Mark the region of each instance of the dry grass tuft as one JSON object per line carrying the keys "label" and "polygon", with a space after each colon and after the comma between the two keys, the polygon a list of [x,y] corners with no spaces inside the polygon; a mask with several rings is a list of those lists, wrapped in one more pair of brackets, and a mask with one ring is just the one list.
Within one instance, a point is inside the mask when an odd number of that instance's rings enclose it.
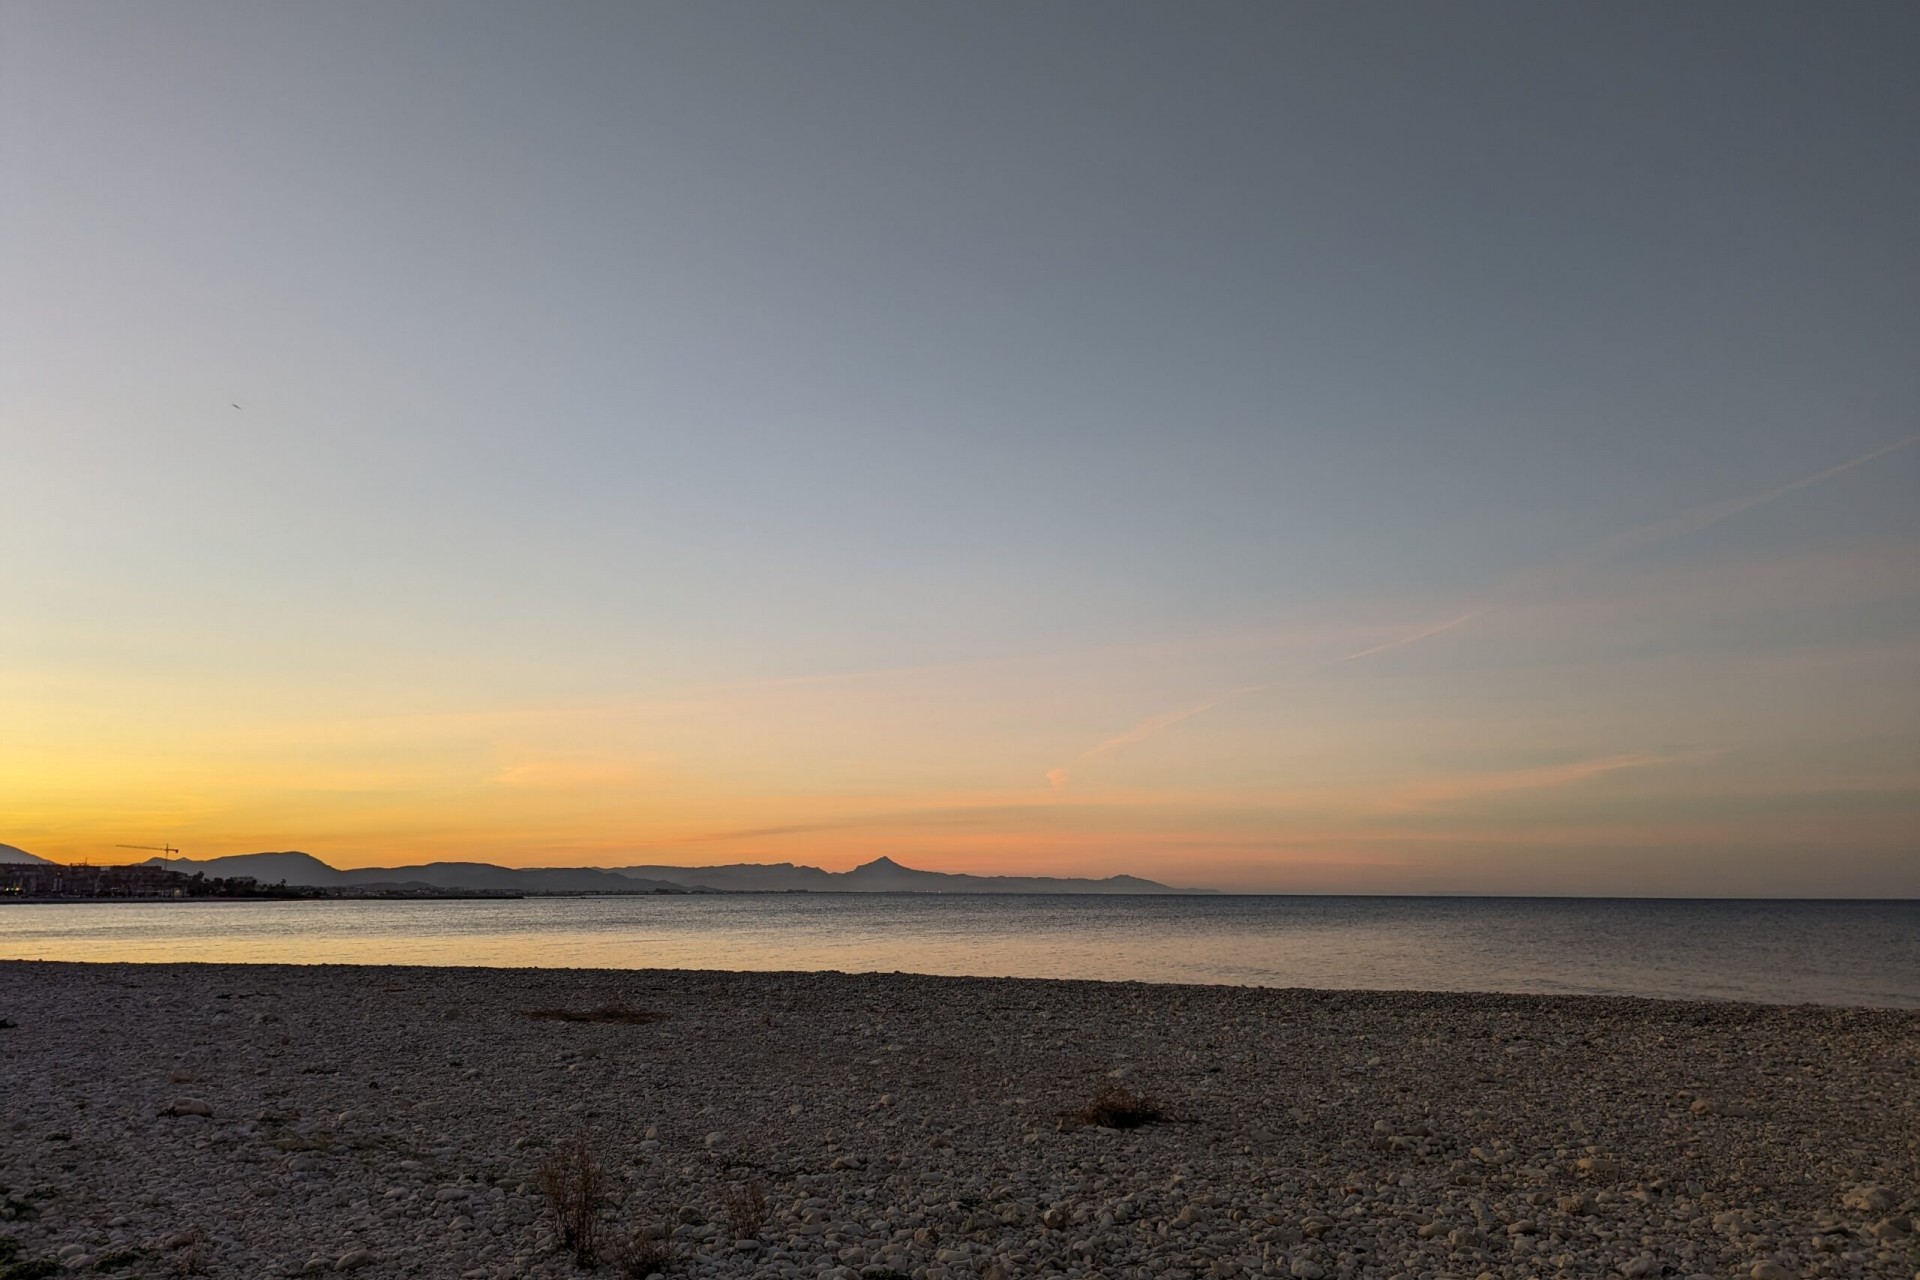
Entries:
{"label": "dry grass tuft", "polygon": [[731,1187],[724,1193],[724,1205],[729,1224],[736,1238],[756,1238],[767,1222],[769,1214],[764,1186],[756,1179]]}
{"label": "dry grass tuft", "polygon": [[530,1019],[582,1023],[608,1023],[638,1025],[655,1022],[663,1019],[666,1015],[617,1003],[609,1003],[592,1008],[578,1009],[560,1007],[526,1010],[523,1015]]}
{"label": "dry grass tuft", "polygon": [[1117,1083],[1107,1083],[1086,1104],[1077,1110],[1061,1113],[1062,1120],[1074,1126],[1095,1126],[1113,1129],[1133,1129],[1168,1119],[1166,1112],[1157,1100],[1135,1092]]}
{"label": "dry grass tuft", "polygon": [[658,1235],[648,1226],[636,1223],[619,1243],[615,1252],[615,1260],[622,1271],[634,1280],[644,1280],[648,1276],[667,1273],[675,1261],[671,1237]]}
{"label": "dry grass tuft", "polygon": [[538,1168],[538,1184],[553,1212],[562,1245],[582,1267],[594,1267],[599,1259],[602,1204],[605,1196],[606,1180],[594,1138],[583,1132],[559,1144]]}
{"label": "dry grass tuft", "polygon": [[172,1269],[175,1274],[186,1276],[204,1274],[204,1256],[205,1234],[198,1227],[190,1229],[184,1242],[178,1246],[172,1262]]}

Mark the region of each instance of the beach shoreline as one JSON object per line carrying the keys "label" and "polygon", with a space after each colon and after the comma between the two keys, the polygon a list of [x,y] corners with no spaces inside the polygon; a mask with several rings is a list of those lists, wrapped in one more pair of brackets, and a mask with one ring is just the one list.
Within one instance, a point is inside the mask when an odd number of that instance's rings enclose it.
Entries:
{"label": "beach shoreline", "polygon": [[1610,994],[1794,1004],[1920,1008],[1920,912],[1909,904],[1565,903],[1209,898],[1007,899],[944,895],[838,895],[779,894],[506,901],[332,900],[321,910],[304,901],[231,904],[53,904],[0,918],[0,958],[77,961],[476,965],[486,967],[891,972],[991,977],[1073,978],[1305,988]]}
{"label": "beach shoreline", "polygon": [[[126,1275],[167,1274],[190,1249],[206,1275],[282,1276],[345,1268],[376,1276],[573,1276],[535,1184],[541,1157],[577,1133],[592,1134],[609,1179],[608,1222],[644,1224],[675,1241],[675,1275],[820,1277],[1217,1276],[1914,1276],[1920,1184],[1920,1011],[1586,996],[1353,991],[884,974],[0,961],[0,1066],[5,1072],[0,1228],[31,1255]],[[1152,1096],[1169,1118],[1128,1131],[1081,1125],[1069,1117],[1108,1087]],[[748,1185],[765,1192],[766,1221],[744,1225],[725,1208]],[[529,1010],[658,1015],[602,1021],[528,1017]]]}

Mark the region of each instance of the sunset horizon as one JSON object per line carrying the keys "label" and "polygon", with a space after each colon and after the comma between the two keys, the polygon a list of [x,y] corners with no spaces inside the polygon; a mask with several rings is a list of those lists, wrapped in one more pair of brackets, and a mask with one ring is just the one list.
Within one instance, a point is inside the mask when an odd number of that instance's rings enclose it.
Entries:
{"label": "sunset horizon", "polygon": [[[120,729],[115,772],[53,719],[12,766],[11,842],[58,861],[112,862],[117,847],[159,837],[210,857],[288,847],[329,850],[342,868],[464,858],[521,866],[795,861],[839,870],[885,854],[978,874],[1184,876],[1229,891],[1883,897],[1920,896],[1909,828],[1860,803],[1879,793],[1904,817],[1920,776],[1902,755],[1873,770],[1847,760],[1845,776],[1782,770],[1785,747],[1744,724],[1721,734],[1663,721],[1657,710],[1531,738],[1504,726],[1472,752],[1437,753],[1424,705],[1485,677],[1484,650],[1527,645],[1564,673],[1616,682],[1632,672],[1606,653],[1606,628],[1637,642],[1663,634],[1669,680],[1710,661],[1718,679],[1831,681],[1838,653],[1799,644],[1754,654],[1689,654],[1673,641],[1709,620],[1875,606],[1911,598],[1909,547],[1885,542],[1729,565],[1689,563],[1687,542],[1848,484],[1851,471],[1907,453],[1917,434],[1778,482],[1601,537],[1449,602],[1327,610],[1289,625],[874,670],[798,673],[735,684],[684,687],[658,699],[573,697],[509,707],[395,712],[391,694],[362,717],[312,716],[298,688],[281,685],[270,720],[180,703]],[[1230,752],[1244,749],[1264,703],[1307,709],[1315,722],[1259,749],[1285,774],[1258,786]],[[1892,678],[1915,662],[1914,647],[1854,647],[1848,685],[1880,663]],[[779,735],[796,758],[824,739],[846,758],[839,768],[780,761]],[[916,713],[958,741],[939,758],[905,720]],[[1543,682],[1529,695],[1562,716],[1581,703]],[[1377,714],[1385,690],[1389,728],[1355,731],[1341,710]],[[1647,566],[1632,560],[1677,543],[1677,563]],[[749,784],[783,767],[799,775],[777,790]],[[1238,763],[1240,786],[1210,786],[1189,774],[1230,775]],[[849,772],[884,775],[864,789],[847,786]],[[1783,823],[1778,806],[1792,796],[1804,812]],[[927,787],[942,775],[974,782],[970,787]],[[14,705],[31,708],[39,690],[19,689]]]}
{"label": "sunset horizon", "polygon": [[1256,891],[1920,897],[1920,322],[1914,195],[1900,16],[1485,10],[1383,23],[1340,9],[1088,22],[1074,10],[673,9],[470,14],[457,53],[428,9],[301,8],[229,23],[213,7],[124,11],[111,23],[31,2],[9,12],[4,167],[26,175],[0,224],[12,252],[0,437],[9,621],[0,635],[0,839],[55,859],[100,859],[119,844],[184,846],[205,856],[299,846],[353,867],[456,857],[533,865],[764,860],[846,867],[879,855],[991,874],[1128,874]]}
{"label": "sunset horizon", "polygon": [[[65,797],[60,807],[10,809],[13,843],[58,860],[103,862],[147,832],[211,857],[279,848],[327,849],[342,868],[460,859],[526,866],[794,861],[839,870],[885,854],[981,875],[1178,875],[1237,892],[1492,893],[1617,896],[1920,897],[1920,870],[1907,827],[1859,804],[1876,794],[1910,807],[1920,773],[1901,756],[1876,769],[1783,774],[1782,748],[1747,724],[1719,733],[1664,722],[1652,705],[1632,708],[1653,727],[1597,722],[1530,738],[1504,726],[1472,753],[1435,753],[1432,727],[1408,718],[1356,733],[1342,708],[1405,716],[1485,675],[1482,651],[1533,643],[1528,663],[1615,682],[1633,671],[1606,655],[1607,628],[1639,642],[1661,635],[1670,680],[1709,661],[1719,680],[1821,679],[1840,655],[1801,644],[1735,657],[1673,643],[1704,622],[1871,606],[1913,598],[1908,546],[1885,542],[1734,564],[1690,564],[1685,544],[1849,483],[1851,473],[1884,459],[1911,466],[1912,434],[1779,482],[1602,536],[1450,601],[1332,610],[1277,627],[864,671],[799,673],[730,685],[689,686],[657,699],[575,697],[510,707],[305,718],[276,705],[270,722],[181,704],[134,735],[120,767],[144,786],[120,785],[83,754],[62,770],[44,735],[14,764],[16,787]],[[1290,770],[1265,786],[1188,783],[1192,760],[1208,775],[1229,774],[1264,702],[1307,707],[1317,722],[1261,749]],[[753,773],[781,773],[778,745],[743,738],[783,735],[796,758],[824,738],[847,758],[800,785],[754,790]],[[1891,677],[1915,662],[1915,648],[1854,648],[1847,684],[1880,662]],[[939,761],[905,718],[916,713],[960,741]],[[1528,692],[1560,715],[1581,705],[1545,683]],[[1814,810],[1784,824],[1777,808],[1789,796]],[[889,774],[868,789],[846,788],[848,773]],[[1633,562],[1676,543],[1672,565]],[[942,774],[975,782],[972,787],[926,788]],[[1037,722],[1034,699],[1052,699],[1053,722]],[[297,827],[273,821],[274,810],[306,815]]]}

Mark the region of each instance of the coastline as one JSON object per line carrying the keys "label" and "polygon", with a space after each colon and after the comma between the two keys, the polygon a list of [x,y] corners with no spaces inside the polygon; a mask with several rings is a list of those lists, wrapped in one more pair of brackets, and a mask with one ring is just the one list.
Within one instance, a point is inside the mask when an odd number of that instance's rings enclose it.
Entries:
{"label": "coastline", "polygon": [[[160,1274],[190,1247],[208,1275],[281,1276],[341,1266],[376,1276],[573,1276],[534,1184],[540,1157],[578,1131],[595,1133],[620,1216],[674,1235],[678,1275],[831,1277],[1208,1276],[1754,1275],[1913,1276],[1920,1167],[1920,1011],[1608,997],[1342,991],[876,974],[0,961],[0,1057],[7,1079],[0,1224],[27,1252],[131,1275]],[[1107,1085],[1154,1096],[1171,1119],[1124,1132],[1062,1120]],[[729,1193],[750,1183],[765,1190],[767,1220],[744,1235],[724,1212]],[[611,1007],[660,1015],[647,1023],[529,1019],[526,1011]]]}

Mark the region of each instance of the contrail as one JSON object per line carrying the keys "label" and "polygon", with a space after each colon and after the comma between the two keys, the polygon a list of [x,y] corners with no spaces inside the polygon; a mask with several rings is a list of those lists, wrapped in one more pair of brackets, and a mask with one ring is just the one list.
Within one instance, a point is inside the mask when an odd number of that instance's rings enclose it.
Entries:
{"label": "contrail", "polygon": [[[1210,697],[1194,705],[1148,718],[1121,732],[1100,742],[1076,758],[1070,765],[1049,770],[1045,775],[1052,786],[1059,787],[1070,781],[1072,771],[1126,746],[1142,741],[1171,726],[1239,697],[1276,687],[1295,677],[1290,677],[1238,687]],[[1408,645],[1462,625],[1485,610],[1475,610],[1407,635],[1305,668],[1303,673],[1328,668]]]}
{"label": "contrail", "polygon": [[1460,626],[1485,612],[1485,608],[1478,608],[1459,615],[1446,621],[1384,643],[1365,648],[1331,660],[1321,665],[1327,667],[1338,665],[1409,645]]}
{"label": "contrail", "polygon": [[1090,748],[1067,765],[1048,770],[1044,776],[1052,787],[1066,786],[1075,771],[1122,748],[1146,740],[1162,730],[1245,695],[1270,689],[1297,677],[1411,645],[1454,629],[1498,607],[1494,601],[1513,597],[1617,557],[1672,538],[1700,532],[1735,515],[1831,479],[1920,442],[1920,432],[1848,460],[1763,491],[1703,506],[1673,517],[1602,538],[1579,553],[1513,576],[1489,593],[1490,599],[1449,619],[1386,642],[1307,667],[1289,677],[1233,688],[1185,708],[1150,717]]}
{"label": "contrail", "polygon": [[1513,576],[1495,593],[1513,595],[1672,538],[1700,532],[1735,515],[1837,477],[1866,464],[1920,443],[1920,432],[1838,464],[1763,491],[1710,504],[1668,518],[1602,538],[1581,551]]}
{"label": "contrail", "polygon": [[1072,772],[1119,749],[1147,739],[1162,730],[1213,708],[1228,700],[1269,687],[1274,681],[1226,691],[1188,707],[1150,717],[1119,733],[1100,742],[1077,757],[1069,765],[1051,769],[1044,775],[1052,787],[1062,787],[1070,781]]}

